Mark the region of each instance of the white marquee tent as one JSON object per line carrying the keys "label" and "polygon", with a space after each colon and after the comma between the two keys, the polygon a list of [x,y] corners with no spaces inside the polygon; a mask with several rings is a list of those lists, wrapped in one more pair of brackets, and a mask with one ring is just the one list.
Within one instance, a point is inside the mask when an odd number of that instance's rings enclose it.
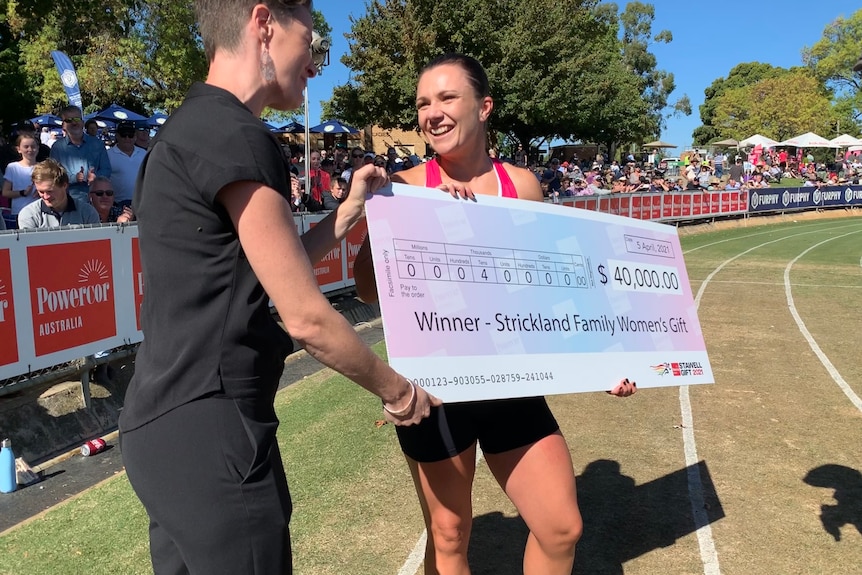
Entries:
{"label": "white marquee tent", "polygon": [[762,147],[769,148],[778,145],[778,142],[767,137],[763,136],[759,134],[756,134],[739,142],[739,147],[747,147],[761,145]]}
{"label": "white marquee tent", "polygon": [[856,138],[847,134],[843,134],[829,141],[835,146],[833,147],[842,147],[840,148],[855,146],[862,146],[862,139]]}
{"label": "white marquee tent", "polygon": [[792,138],[791,138],[780,143],[779,145],[801,148],[834,148],[839,147],[828,140],[812,132],[808,132]]}

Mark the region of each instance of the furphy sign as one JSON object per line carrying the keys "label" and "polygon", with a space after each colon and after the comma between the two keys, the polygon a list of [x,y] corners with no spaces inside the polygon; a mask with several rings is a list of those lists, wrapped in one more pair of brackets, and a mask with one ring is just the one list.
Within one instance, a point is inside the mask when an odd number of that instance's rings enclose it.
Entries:
{"label": "furphy sign", "polygon": [[843,186],[810,186],[798,188],[771,188],[751,190],[749,204],[749,212],[796,210],[826,207],[838,207],[862,204],[862,186]]}
{"label": "furphy sign", "polygon": [[14,308],[14,299],[12,291],[12,276],[9,249],[0,249],[0,341],[4,342],[0,349],[0,366],[15,363],[19,360],[17,337]]}
{"label": "furphy sign", "polygon": [[31,246],[26,249],[30,284],[31,307],[36,356],[40,356],[116,336],[114,282],[110,239],[55,245]]}

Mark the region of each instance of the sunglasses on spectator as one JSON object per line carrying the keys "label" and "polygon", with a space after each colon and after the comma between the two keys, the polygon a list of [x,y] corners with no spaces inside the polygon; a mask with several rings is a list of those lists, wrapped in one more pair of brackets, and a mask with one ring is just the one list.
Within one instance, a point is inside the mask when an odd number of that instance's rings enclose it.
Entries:
{"label": "sunglasses on spectator", "polygon": [[364,154],[351,154],[352,158],[363,158],[364,156]]}
{"label": "sunglasses on spectator", "polygon": [[82,121],[82,117],[67,117],[69,118],[64,118],[63,121],[65,123],[77,123]]}
{"label": "sunglasses on spectator", "polygon": [[93,191],[89,192],[99,197],[105,196],[106,194],[109,198],[110,197],[114,196],[114,190],[106,190],[102,191]]}
{"label": "sunglasses on spectator", "polygon": [[117,135],[118,137],[129,138],[134,138],[135,136],[135,132],[133,131],[129,132],[123,131],[125,132],[118,132]]}

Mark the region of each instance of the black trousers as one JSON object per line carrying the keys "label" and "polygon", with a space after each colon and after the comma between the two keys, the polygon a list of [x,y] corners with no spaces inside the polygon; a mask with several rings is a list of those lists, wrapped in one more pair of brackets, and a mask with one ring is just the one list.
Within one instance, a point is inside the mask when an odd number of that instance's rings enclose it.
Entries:
{"label": "black trousers", "polygon": [[270,400],[206,398],[182,406],[137,429],[122,433],[120,440],[123,459],[131,485],[150,516],[150,549],[155,575],[291,575],[292,567],[289,527],[292,505],[275,434],[278,423]]}

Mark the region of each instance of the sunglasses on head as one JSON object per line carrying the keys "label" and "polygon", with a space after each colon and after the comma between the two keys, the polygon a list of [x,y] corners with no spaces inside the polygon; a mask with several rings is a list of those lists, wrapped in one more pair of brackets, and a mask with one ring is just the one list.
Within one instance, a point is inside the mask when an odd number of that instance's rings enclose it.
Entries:
{"label": "sunglasses on head", "polygon": [[93,191],[89,192],[99,197],[105,196],[106,194],[109,198],[110,197],[114,196],[114,190],[106,190],[102,191]]}
{"label": "sunglasses on head", "polygon": [[82,117],[67,117],[69,118],[64,118],[63,121],[65,123],[77,123],[82,121]]}

